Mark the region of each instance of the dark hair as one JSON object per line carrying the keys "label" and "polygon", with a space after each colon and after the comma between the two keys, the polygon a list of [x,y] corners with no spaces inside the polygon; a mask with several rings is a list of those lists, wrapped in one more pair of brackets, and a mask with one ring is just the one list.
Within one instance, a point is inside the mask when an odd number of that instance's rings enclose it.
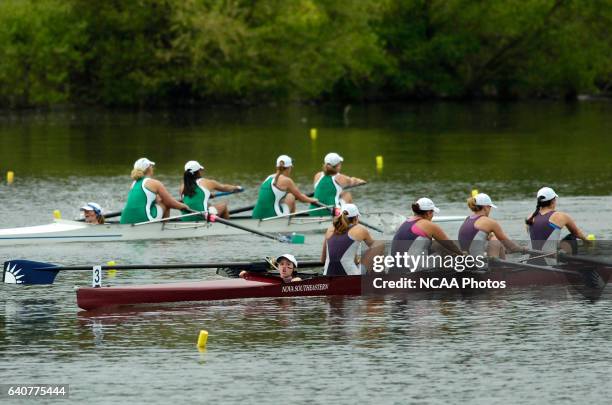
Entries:
{"label": "dark hair", "polygon": [[333,166],[328,164],[324,164],[323,167],[323,171],[325,175],[335,175],[339,173],[337,169],[337,166]]}
{"label": "dark hair", "polygon": [[417,203],[413,203],[411,207],[414,214],[417,215],[423,215],[432,210],[421,210],[419,205]]}
{"label": "dark hair", "polygon": [[541,208],[547,207],[551,205],[555,198],[552,199],[547,201],[543,201],[544,196],[543,196],[538,197],[538,198],[536,207],[534,211],[525,221],[526,224],[530,226],[533,225],[535,218],[539,212]]}
{"label": "dark hair", "polygon": [[193,173],[188,170],[184,172],[183,187],[183,195],[191,197],[195,195],[197,185],[197,181],[200,177],[200,171]]}

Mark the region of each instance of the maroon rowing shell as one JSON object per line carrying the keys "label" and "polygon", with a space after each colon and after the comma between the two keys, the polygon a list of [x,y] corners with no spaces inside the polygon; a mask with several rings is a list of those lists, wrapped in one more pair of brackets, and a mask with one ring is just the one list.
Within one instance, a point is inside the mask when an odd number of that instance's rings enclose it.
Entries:
{"label": "maroon rowing shell", "polygon": [[244,298],[279,297],[342,295],[361,295],[361,276],[347,276],[345,277],[318,277],[300,282],[288,283],[282,283],[277,279],[261,277],[256,280],[233,279],[183,283],[103,287],[99,288],[87,287],[82,287],[77,290],[77,303],[80,308],[87,310],[111,306],[157,303],[220,300]]}
{"label": "maroon rowing shell", "polygon": [[[377,276],[372,274],[372,278],[363,278],[359,276],[317,277],[299,282],[283,283],[275,277],[249,276],[249,280],[241,279],[233,279],[183,283],[103,287],[99,288],[82,287],[77,290],[77,302],[79,307],[86,310],[116,306],[142,304],[222,300],[247,298],[348,295],[362,295],[362,286],[371,285],[372,279]],[[417,278],[432,277],[460,279],[467,277],[483,280],[504,281],[508,287],[550,286],[557,285],[574,285],[581,286],[593,284],[603,288],[611,275],[612,269],[583,270],[577,271],[565,268],[565,270],[549,271],[532,270],[518,271],[511,269],[497,269],[484,273],[476,273],[470,272],[460,273],[444,271],[421,272],[394,276],[398,278]],[[398,293],[392,290],[382,290],[374,293]]]}

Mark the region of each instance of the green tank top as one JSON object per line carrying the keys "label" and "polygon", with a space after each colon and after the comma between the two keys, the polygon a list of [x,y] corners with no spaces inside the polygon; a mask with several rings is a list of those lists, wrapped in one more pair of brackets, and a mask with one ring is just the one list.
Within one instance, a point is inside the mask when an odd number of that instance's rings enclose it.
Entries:
{"label": "green tank top", "polygon": [[259,188],[258,198],[252,213],[252,218],[258,219],[262,219],[276,216],[284,214],[281,205],[281,201],[287,193],[277,188],[273,185],[273,182],[275,175],[269,175]]}
{"label": "green tank top", "polygon": [[[314,195],[320,202],[326,205],[339,206],[339,196],[342,190],[342,189],[335,181],[333,175],[323,175],[319,180],[315,186]],[[331,216],[332,214],[330,210],[324,209],[313,211],[308,212],[310,216]],[[317,208],[317,205],[311,204],[309,208],[312,209]]]}
{"label": "green tank top", "polygon": [[122,224],[130,224],[150,221],[157,218],[158,212],[156,203],[156,194],[144,187],[143,184],[147,178],[145,177],[134,182],[132,187],[129,192],[127,201],[122,211],[120,222]]}
{"label": "green tank top", "polygon": [[[208,200],[210,196],[210,191],[201,187],[200,185],[196,184],[195,190],[195,194],[192,196],[183,195],[183,203],[193,210],[200,211],[207,211],[208,205]],[[200,221],[204,220],[204,217],[200,215],[191,215],[193,216],[183,217],[182,216],[181,221],[193,222],[194,221]],[[184,214],[188,214],[191,212],[184,210],[180,210]]]}

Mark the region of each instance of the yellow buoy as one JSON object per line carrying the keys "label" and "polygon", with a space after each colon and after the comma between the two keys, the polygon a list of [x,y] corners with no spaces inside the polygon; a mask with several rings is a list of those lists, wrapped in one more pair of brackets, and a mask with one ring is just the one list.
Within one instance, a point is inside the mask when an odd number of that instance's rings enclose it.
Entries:
{"label": "yellow buoy", "polygon": [[479,194],[479,191],[477,189],[473,189],[471,192],[471,196],[474,197]]}
{"label": "yellow buoy", "polygon": [[317,138],[317,129],[315,128],[311,128],[310,131],[310,137],[312,141],[315,141]]}
{"label": "yellow buoy", "polygon": [[383,169],[384,164],[383,157],[382,155],[378,155],[377,157],[376,155],[376,168],[378,171],[382,171]]}
{"label": "yellow buoy", "polygon": [[[117,270],[115,269],[108,269],[107,273],[109,277],[109,278],[113,278],[116,276]],[[108,261],[107,264],[107,266],[116,266],[116,262],[114,261]]]}
{"label": "yellow buoy", "polygon": [[596,240],[596,238],[594,234],[588,234],[587,236],[587,240]]}
{"label": "yellow buoy", "polygon": [[12,171],[8,171],[7,174],[7,184],[12,184],[14,181],[14,172]]}
{"label": "yellow buoy", "polygon": [[60,210],[54,210],[53,213],[53,217],[56,219],[61,219],[61,214]]}
{"label": "yellow buoy", "polygon": [[205,330],[201,330],[198,338],[197,345],[198,349],[203,350],[205,350],[207,342],[208,336],[208,332]]}

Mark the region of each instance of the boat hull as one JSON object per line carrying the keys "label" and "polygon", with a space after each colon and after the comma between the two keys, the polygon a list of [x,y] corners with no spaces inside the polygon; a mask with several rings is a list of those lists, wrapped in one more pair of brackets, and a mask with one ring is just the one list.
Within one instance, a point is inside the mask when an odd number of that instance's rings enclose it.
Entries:
{"label": "boat hull", "polygon": [[[240,279],[233,279],[183,283],[103,287],[99,288],[83,287],[77,289],[77,303],[80,308],[87,310],[128,305],[180,302],[226,300],[248,298],[274,298],[308,296],[363,295],[411,294],[416,292],[446,290],[469,291],[490,289],[463,285],[463,280],[467,279],[475,281],[504,282],[505,288],[520,288],[538,286],[575,286],[579,289],[601,290],[606,284],[611,274],[612,269],[582,269],[578,271],[567,269],[517,271],[513,269],[500,268],[484,272],[458,272],[445,270],[411,273],[404,275],[384,276],[385,281],[413,279],[416,287],[400,290],[392,288],[375,289],[371,288],[375,278],[379,275],[332,277],[320,276],[298,282],[282,283],[276,277],[250,276],[248,280]],[[421,283],[421,279],[436,279],[436,286]]]}
{"label": "boat hull", "polygon": [[[109,241],[159,240],[247,234],[248,232],[219,223],[209,222],[161,222],[136,225],[112,223],[100,225],[87,224],[83,222],[59,219],[50,224],[36,226],[5,229],[0,229],[0,246],[8,246],[26,244]],[[312,217],[303,215],[269,220],[258,220],[243,216],[230,219],[233,223],[265,233],[322,233],[331,225],[331,217]],[[364,218],[370,224],[382,229],[387,233],[393,233],[405,218],[397,213],[383,212],[381,213],[364,214]],[[454,222],[463,217],[451,216],[434,217],[435,222]]]}

